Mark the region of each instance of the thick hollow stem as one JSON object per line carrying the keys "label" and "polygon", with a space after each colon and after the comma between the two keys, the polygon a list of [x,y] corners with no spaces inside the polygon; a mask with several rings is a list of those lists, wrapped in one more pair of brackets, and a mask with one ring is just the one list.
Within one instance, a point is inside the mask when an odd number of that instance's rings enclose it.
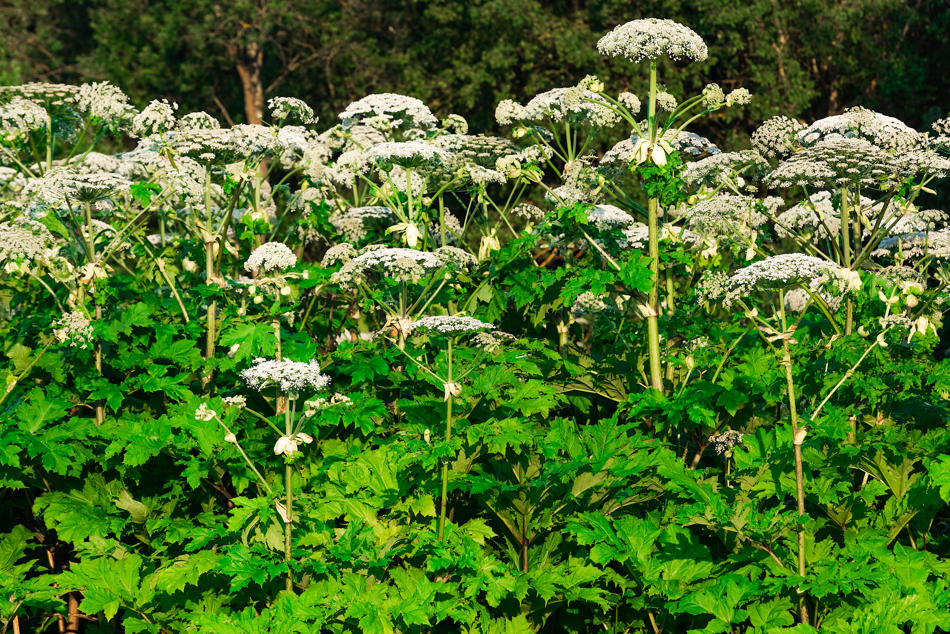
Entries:
{"label": "thick hollow stem", "polygon": [[[847,187],[843,186],[840,193],[841,199],[840,203],[841,217],[841,245],[843,257],[843,266],[850,269],[852,262],[851,242],[849,233],[850,229],[850,216],[849,191]],[[846,315],[845,334],[848,335],[852,333],[853,327],[853,302],[849,297],[846,301]]]}
{"label": "thick hollow stem", "polygon": [[[92,268],[91,272],[92,280],[90,287],[90,291],[95,308],[95,317],[96,321],[102,320],[102,310],[97,297],[95,280],[97,268],[96,263],[95,236],[92,224],[91,207],[88,202],[84,204],[84,215],[86,227],[87,254],[89,262]],[[101,340],[97,339],[94,350],[94,361],[98,376],[102,377],[102,347]],[[105,406],[101,402],[96,404],[95,409],[96,424],[100,425],[104,422],[105,414]]]}
{"label": "thick hollow stem", "polygon": [[[217,305],[215,300],[212,300],[208,306],[206,314],[206,334],[205,359],[210,360],[214,358],[215,350],[215,341],[216,313]],[[214,252],[215,242],[206,239],[205,243],[206,267],[206,284],[214,284]],[[212,370],[209,368],[202,380],[202,387],[206,392],[210,384]]]}
{"label": "thick hollow stem", "polygon": [[[290,565],[292,554],[292,527],[293,513],[292,509],[293,499],[293,467],[289,462],[285,464],[285,503],[286,517],[284,527],[284,560],[288,565],[287,577],[285,585],[286,591],[292,591],[293,587],[293,580]],[[289,406],[285,408],[285,434],[290,437],[293,433],[293,423]]]}
{"label": "thick hollow stem", "polygon": [[[648,230],[650,266],[653,277],[653,281],[648,297],[648,305],[649,311],[647,315],[648,337],[648,346],[651,387],[659,391],[663,391],[663,381],[660,360],[659,333],[658,328],[658,293],[660,281],[659,241],[658,230],[658,200],[651,197],[648,201]],[[650,85],[648,107],[649,138],[651,146],[656,140],[657,133],[656,116],[657,70],[656,62],[651,62],[650,71]]]}
{"label": "thick hollow stem", "polygon": [[[797,510],[799,518],[803,518],[805,514],[804,485],[803,478],[803,465],[801,447],[805,434],[799,428],[792,366],[784,307],[784,297],[780,297],[780,312],[782,328],[786,335],[782,339],[782,364],[784,368],[787,386],[789,413],[792,427],[794,454]],[[800,576],[804,577],[806,573],[805,545],[804,528],[800,525],[797,530],[798,552],[798,572]],[[800,590],[799,609],[802,623],[809,624],[809,617],[804,595]]]}
{"label": "thick hollow stem", "polygon": [[[448,460],[443,459],[441,471],[441,494],[439,527],[438,534],[440,540],[444,537],[444,531],[446,520],[447,500]],[[453,394],[449,386],[446,390],[446,421],[445,440],[447,444],[451,440],[452,424],[452,416]],[[447,357],[448,361],[447,378],[446,380],[450,387],[453,378],[452,371],[452,340],[449,338],[447,346]]]}

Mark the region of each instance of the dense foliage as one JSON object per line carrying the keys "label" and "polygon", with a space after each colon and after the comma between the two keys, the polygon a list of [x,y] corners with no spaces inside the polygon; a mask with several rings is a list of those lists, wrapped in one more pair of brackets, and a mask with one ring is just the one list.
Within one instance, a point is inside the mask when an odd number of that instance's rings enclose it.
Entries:
{"label": "dense foliage", "polygon": [[378,92],[352,103],[323,125],[308,104],[295,98],[270,99],[264,123],[221,127],[213,116],[157,99],[140,111],[113,84],[25,84],[0,87],[0,321],[5,389],[0,397],[0,623],[4,632],[773,632],[937,632],[950,623],[950,371],[938,339],[950,281],[947,213],[931,207],[941,179],[950,174],[950,121],[942,118],[926,133],[864,107],[808,123],[780,115],[758,124],[746,150],[726,152],[686,127],[755,103],[748,90],[708,84],[694,95],[678,91],[711,53],[698,33],[669,20],[635,20],[608,32],[593,50],[642,78],[643,92],[623,92],[595,77],[492,108],[505,137],[471,133],[466,119],[402,95]]}
{"label": "dense foliage", "polygon": [[393,91],[415,96],[443,111],[463,114],[478,130],[489,130],[493,106],[503,98],[521,99],[556,85],[568,85],[589,72],[604,78],[613,88],[644,92],[646,76],[632,67],[599,57],[591,44],[612,26],[636,17],[663,16],[691,25],[709,44],[709,57],[686,74],[663,75],[675,94],[693,93],[709,81],[750,88],[758,98],[749,108],[697,122],[699,131],[737,146],[764,119],[778,113],[812,120],[860,103],[924,128],[945,114],[942,102],[950,87],[943,60],[950,56],[950,5],[943,0],[742,0],[428,0],[419,3],[402,0],[96,0],[8,0],[0,5],[0,82],[52,81],[70,83],[109,80],[123,87],[140,107],[157,96],[239,122],[260,123],[266,97],[289,93],[305,99],[327,121],[356,95]]}

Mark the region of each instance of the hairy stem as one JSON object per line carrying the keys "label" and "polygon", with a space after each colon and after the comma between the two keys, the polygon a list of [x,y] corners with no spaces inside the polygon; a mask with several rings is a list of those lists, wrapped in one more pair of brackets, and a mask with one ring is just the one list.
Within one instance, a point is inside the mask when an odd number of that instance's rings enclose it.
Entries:
{"label": "hairy stem", "polygon": [[[648,201],[648,228],[650,267],[654,279],[648,295],[648,305],[649,311],[647,315],[650,380],[651,387],[662,392],[663,388],[663,381],[660,360],[659,333],[658,328],[658,293],[660,281],[659,239],[658,232],[658,200],[651,197]],[[653,60],[650,67],[650,84],[648,110],[649,140],[651,145],[656,142],[657,127],[656,120],[657,64]]]}
{"label": "hairy stem", "polygon": [[[285,462],[285,504],[286,516],[284,528],[284,561],[288,564],[288,568],[285,588],[288,592],[293,590],[293,583],[292,572],[290,568],[290,564],[292,553],[292,519],[293,485],[292,481],[293,475],[293,467],[289,462]],[[289,406],[285,408],[285,434],[290,437],[293,433],[293,423]]]}
{"label": "hairy stem", "polygon": [[[446,520],[447,498],[448,460],[444,459],[441,470],[441,493],[439,526],[438,535],[439,539],[443,539]],[[446,388],[446,421],[445,440],[447,444],[451,440],[452,424],[452,416],[453,394],[450,388]],[[452,372],[452,341],[450,337],[447,346],[447,353],[448,365],[446,382],[451,385],[453,377]]]}

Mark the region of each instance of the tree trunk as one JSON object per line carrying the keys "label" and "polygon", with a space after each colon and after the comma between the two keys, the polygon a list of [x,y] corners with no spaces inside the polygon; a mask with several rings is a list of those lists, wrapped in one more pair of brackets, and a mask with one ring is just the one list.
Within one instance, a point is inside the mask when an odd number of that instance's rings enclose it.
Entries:
{"label": "tree trunk", "polygon": [[242,85],[247,122],[251,124],[262,124],[265,98],[261,76],[263,64],[263,47],[255,42],[249,42],[235,57],[235,63]]}

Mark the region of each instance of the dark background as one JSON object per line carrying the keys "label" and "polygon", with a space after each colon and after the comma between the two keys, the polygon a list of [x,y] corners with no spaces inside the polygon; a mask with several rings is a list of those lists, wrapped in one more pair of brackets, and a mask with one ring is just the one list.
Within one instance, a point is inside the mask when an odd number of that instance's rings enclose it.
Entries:
{"label": "dark background", "polygon": [[650,0],[639,2],[612,0],[467,0],[463,1],[323,0],[4,0],[0,8],[0,81],[7,84],[27,81],[76,82],[107,79],[125,89],[140,106],[157,97],[175,101],[186,111],[205,110],[223,121],[257,121],[268,97],[282,95],[302,97],[316,109],[327,127],[350,101],[372,92],[398,92],[422,98],[439,115],[462,113],[477,131],[492,130],[494,106],[503,97],[523,101],[540,91],[574,83],[588,73],[600,75],[610,89],[644,93],[644,67],[601,57],[595,49],[596,40],[615,25],[640,17],[666,17],[690,26],[705,38],[711,52],[706,63],[661,70],[661,80],[674,95],[691,94],[713,80],[728,90],[742,85],[754,92],[754,105],[706,121],[698,130],[734,147],[764,118],[781,113],[811,120],[860,104],[900,118],[921,130],[950,110],[950,81],[946,70],[950,52],[950,3],[946,0]]}

